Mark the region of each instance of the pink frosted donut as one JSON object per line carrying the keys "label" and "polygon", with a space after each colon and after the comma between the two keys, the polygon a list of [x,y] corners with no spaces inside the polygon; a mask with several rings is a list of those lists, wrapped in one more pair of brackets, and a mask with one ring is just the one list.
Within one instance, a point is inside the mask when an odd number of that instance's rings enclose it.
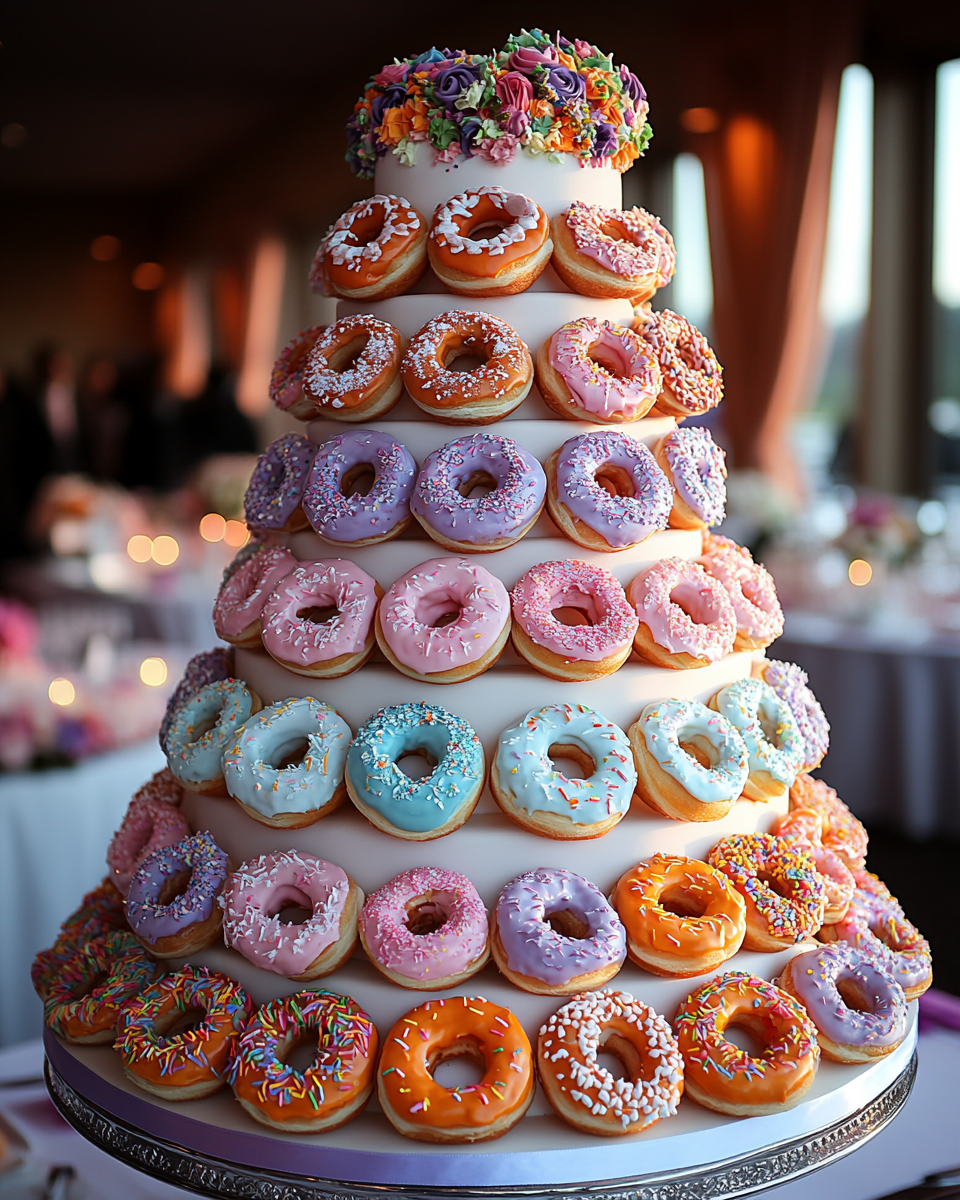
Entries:
{"label": "pink frosted donut", "polygon": [[856,881],[853,873],[833,850],[823,846],[821,838],[822,824],[820,816],[812,810],[797,809],[781,818],[772,831],[774,835],[795,842],[809,851],[813,858],[818,873],[822,876],[826,890],[826,910],[824,918],[824,924],[836,923],[845,916],[854,895]]}
{"label": "pink frosted donut", "polygon": [[627,597],[637,612],[639,623],[633,646],[641,657],[656,665],[677,669],[704,667],[720,660],[733,649],[737,632],[737,624],[732,603],[721,583],[709,576],[699,564],[678,558],[668,558],[655,563],[638,574],[627,587]]}
{"label": "pink frosted donut", "polygon": [[[509,636],[509,596],[502,582],[484,568],[465,559],[454,557],[427,560],[394,582],[385,595],[377,615],[376,634],[382,652],[397,669],[409,677],[437,683],[451,683],[469,679],[485,671],[499,656]],[[453,616],[449,623],[440,622]]]}
{"label": "pink frosted donut", "polygon": [[590,317],[585,317],[565,324],[541,346],[536,363],[538,385],[547,404],[560,415],[577,420],[590,420],[602,423],[618,423],[637,420],[645,415],[653,405],[661,386],[661,372],[655,356],[634,330]]}
{"label": "pink frosted donut", "polygon": [[153,775],[133,796],[133,801],[157,800],[178,807],[182,800],[182,789],[181,785],[169,768],[165,767]]}
{"label": "pink frosted donut", "polygon": [[765,647],[779,637],[783,630],[784,620],[773,579],[763,566],[754,562],[749,552],[728,538],[704,532],[701,562],[707,572],[724,586],[733,605],[737,623],[736,650],[755,650]]}
{"label": "pink frosted donut", "polygon": [[303,374],[307,359],[314,344],[326,327],[321,324],[306,329],[297,334],[282,350],[273,368],[269,389],[269,395],[275,406],[285,412],[303,399],[302,382]]}
{"label": "pink frosted donut", "polygon": [[126,896],[133,875],[141,863],[154,851],[162,847],[175,845],[190,834],[186,819],[173,804],[157,798],[135,798],[130,803],[119,829],[113,836],[108,848],[106,858],[111,878],[121,893]]}
{"label": "pink frosted donut", "polygon": [[[560,680],[584,680],[601,678],[614,672],[628,657],[637,628],[637,617],[616,577],[602,568],[575,559],[537,564],[522,577],[512,592],[513,640],[518,653],[541,673]],[[568,624],[557,616],[561,612],[574,624]]]}
{"label": "pink frosted donut", "polygon": [[[224,910],[223,929],[225,942],[257,967],[297,980],[310,980],[333,972],[352,952],[356,944],[358,914],[364,895],[341,867],[303,852],[292,850],[265,855],[247,862],[228,876],[220,901]],[[303,907],[312,913],[302,924],[284,923],[279,914],[287,907]]]}
{"label": "pink frosted donut", "polygon": [[260,646],[261,628],[261,614],[265,603],[281,580],[298,565],[298,560],[284,547],[261,547],[253,556],[242,563],[222,584],[213,608],[213,622],[218,637],[242,648],[251,649]]}
{"label": "pink frosted donut", "polygon": [[681,419],[706,412],[719,404],[723,396],[722,369],[705,337],[684,317],[667,309],[657,312],[642,312],[634,326],[658,361],[662,376],[661,390],[654,411]]}
{"label": "pink frosted donut", "polygon": [[481,969],[489,959],[487,912],[472,882],[462,874],[433,867],[420,867],[399,874],[367,899],[360,914],[359,933],[364,950],[375,967],[391,981],[407,988],[427,990],[457,986]]}
{"label": "pink frosted donut", "polygon": [[356,670],[372,653],[374,642],[372,624],[381,590],[375,579],[348,560],[330,559],[299,564],[280,581],[264,604],[260,617],[263,647],[281,665],[298,674],[323,678],[337,678]]}

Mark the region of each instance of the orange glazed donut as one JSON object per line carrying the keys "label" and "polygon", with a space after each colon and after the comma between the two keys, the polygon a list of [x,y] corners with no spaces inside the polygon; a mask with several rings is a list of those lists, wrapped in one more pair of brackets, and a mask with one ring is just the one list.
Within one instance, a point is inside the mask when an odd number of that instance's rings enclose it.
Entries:
{"label": "orange glazed donut", "polygon": [[706,339],[689,321],[666,308],[659,312],[641,312],[634,327],[654,353],[659,362],[662,374],[661,391],[652,411],[680,419],[704,413],[718,405],[723,396],[722,369]]}
{"label": "orange glazed donut", "polygon": [[394,406],[401,393],[400,364],[403,352],[403,340],[398,330],[388,323],[367,315],[346,316],[322,331],[310,350],[302,375],[302,396],[287,407],[287,411],[300,420],[308,421],[320,415],[344,422],[364,421],[384,414]]}
{"label": "orange glazed donut", "polygon": [[554,268],[566,284],[580,294],[594,297],[631,299],[637,304],[649,300],[658,288],[666,286],[674,274],[675,254],[672,236],[655,216],[638,207],[622,211],[609,209],[576,201],[563,213],[553,219]]}
{"label": "orange glazed donut", "polygon": [[[802,1005],[784,990],[755,976],[742,973],[719,975],[693,992],[681,1006],[673,1025],[684,1061],[685,1094],[706,1108],[733,1116],[769,1115],[792,1107],[800,1101],[812,1083],[819,1065],[819,1048],[815,1028]],[[729,1026],[744,1028],[764,1046],[756,1058],[723,1037]]]}
{"label": "orange glazed donut", "polygon": [[[445,1000],[433,1000],[413,1009],[393,1027],[385,1040],[378,1070],[378,1098],[384,1113],[399,1133],[414,1140],[441,1143],[471,1143],[499,1138],[517,1123],[528,1109],[534,1093],[532,1050],[523,1028],[510,1011],[479,997],[456,996]],[[485,1073],[476,1084],[447,1088],[437,1083],[432,1074],[442,1061],[460,1057],[471,1058]]]}
{"label": "orange glazed donut", "polygon": [[378,194],[353,205],[331,226],[320,245],[312,275],[320,275],[328,285],[324,291],[350,299],[377,301],[400,295],[419,280],[427,266],[426,242],[428,230],[423,217],[406,199],[390,194]]}
{"label": "orange glazed donut", "polygon": [[821,840],[824,847],[833,850],[851,870],[862,869],[866,860],[868,837],[866,829],[837,795],[836,791],[820,780],[814,779],[807,773],[798,776],[790,789],[789,800],[791,811],[798,809],[811,809],[821,817]]}
{"label": "orange glazed donut", "polygon": [[[402,362],[403,384],[418,407],[444,424],[488,424],[512,412],[527,396],[533,380],[533,363],[528,348],[509,324],[487,313],[450,310],[428,321],[411,340]],[[487,361],[470,371],[452,371],[448,369],[453,361],[461,356],[481,356]]]}
{"label": "orange glazed donut", "polygon": [[448,288],[457,294],[486,297],[512,295],[526,290],[548,265],[553,251],[549,220],[543,210],[529,197],[496,187],[483,187],[456,195],[435,211],[428,246],[429,259],[435,273]]}
{"label": "orange glazed donut", "polygon": [[702,974],[722,964],[740,949],[746,930],[745,902],[723,873],[700,861],[680,856],[658,854],[624,873],[617,884],[612,899],[627,933],[628,956],[637,964],[654,974],[681,978]]}

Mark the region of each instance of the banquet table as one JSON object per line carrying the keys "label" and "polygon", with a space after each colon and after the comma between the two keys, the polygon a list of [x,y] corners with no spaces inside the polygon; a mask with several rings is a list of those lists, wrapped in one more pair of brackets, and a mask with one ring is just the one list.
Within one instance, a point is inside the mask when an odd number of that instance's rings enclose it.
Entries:
{"label": "banquet table", "polygon": [[37,951],[53,943],[63,919],[75,909],[84,893],[96,885],[106,872],[104,856],[110,837],[119,824],[132,793],[165,762],[155,739],[95,757],[74,767],[35,773],[0,775],[0,911],[7,915],[0,925],[0,1046],[35,1036],[41,1019],[41,1008],[30,984],[29,967]]}

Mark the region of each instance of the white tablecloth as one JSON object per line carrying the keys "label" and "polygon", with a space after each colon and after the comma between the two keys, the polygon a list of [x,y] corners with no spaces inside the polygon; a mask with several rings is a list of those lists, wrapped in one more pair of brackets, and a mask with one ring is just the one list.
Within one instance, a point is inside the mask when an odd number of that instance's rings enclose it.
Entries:
{"label": "white tablecloth", "polygon": [[75,909],[84,893],[94,887],[105,874],[105,851],[134,791],[164,764],[156,739],[95,758],[71,769],[0,776],[0,910],[4,915],[0,930],[0,1045],[35,1037],[41,1021],[41,1009],[29,980],[29,966],[37,951],[53,943],[62,921]]}

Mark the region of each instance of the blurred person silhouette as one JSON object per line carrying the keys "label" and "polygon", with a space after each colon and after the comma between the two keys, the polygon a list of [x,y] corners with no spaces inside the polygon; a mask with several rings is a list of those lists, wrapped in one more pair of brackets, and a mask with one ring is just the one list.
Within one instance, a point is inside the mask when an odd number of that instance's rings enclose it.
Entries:
{"label": "blurred person silhouette", "polygon": [[49,471],[63,474],[80,468],[80,440],[75,385],[75,370],[72,355],[64,348],[51,344],[40,347],[34,356],[35,404],[48,433],[50,449]]}
{"label": "blurred person silhouette", "polygon": [[225,453],[256,453],[258,448],[255,425],[237,406],[235,389],[236,375],[215,364],[210,370],[204,391],[194,400],[183,402],[180,408],[177,469],[182,480],[197,464],[211,455]]}
{"label": "blurred person silhouette", "polygon": [[114,361],[106,356],[99,356],[89,361],[82,375],[77,400],[83,463],[90,475],[97,480],[116,480],[119,471],[125,432],[128,421],[126,412],[114,395],[119,371]]}
{"label": "blurred person silhouette", "polygon": [[28,389],[8,374],[0,373],[0,522],[5,534],[0,540],[0,560],[21,557],[31,550],[27,535],[27,519],[34,496],[49,466],[51,451],[48,432]]}

